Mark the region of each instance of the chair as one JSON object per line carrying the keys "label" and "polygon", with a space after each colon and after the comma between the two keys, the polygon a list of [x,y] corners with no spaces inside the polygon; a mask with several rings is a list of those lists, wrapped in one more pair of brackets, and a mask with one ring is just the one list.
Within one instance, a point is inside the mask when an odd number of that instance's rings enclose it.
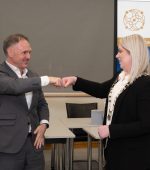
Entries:
{"label": "chair", "polygon": [[[97,109],[98,104],[96,103],[66,103],[67,117],[70,118],[86,118],[91,117],[91,110],[96,109]],[[87,136],[86,132],[85,132],[81,129],[72,129],[73,133],[77,136],[76,137],[74,141],[87,141]]]}
{"label": "chair", "polygon": [[[66,103],[67,117],[70,118],[86,118],[91,117],[91,110],[96,109],[97,109],[98,105],[97,103]],[[86,132],[85,132],[81,129],[72,129],[73,132],[76,136],[77,137],[73,140],[76,141],[87,141],[87,136]]]}

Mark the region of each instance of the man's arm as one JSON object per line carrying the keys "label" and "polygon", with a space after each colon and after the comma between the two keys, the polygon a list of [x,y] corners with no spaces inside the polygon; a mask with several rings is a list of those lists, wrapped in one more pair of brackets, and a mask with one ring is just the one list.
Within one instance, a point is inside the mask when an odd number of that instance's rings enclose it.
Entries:
{"label": "man's arm", "polygon": [[37,77],[39,76],[34,77],[30,77],[26,79],[18,78],[14,78],[4,74],[5,73],[0,73],[0,94],[10,94],[17,95],[23,93],[25,93],[36,90],[40,90],[41,88],[41,86],[47,86],[45,85],[51,84],[55,86],[61,86],[61,79],[57,77],[53,77],[43,76],[48,78],[47,83],[43,83],[43,77]]}

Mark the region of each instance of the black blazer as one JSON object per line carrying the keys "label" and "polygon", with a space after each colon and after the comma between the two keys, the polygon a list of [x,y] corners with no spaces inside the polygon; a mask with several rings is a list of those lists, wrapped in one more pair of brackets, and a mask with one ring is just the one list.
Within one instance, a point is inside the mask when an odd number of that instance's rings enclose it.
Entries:
{"label": "black blazer", "polygon": [[[149,158],[150,152],[150,76],[142,76],[135,81],[124,90],[119,96],[116,101],[115,107],[114,108],[114,112],[111,124],[109,127],[110,133],[110,137],[108,140],[107,149],[107,155],[106,159],[109,163],[110,169],[115,170],[128,170],[132,169],[141,170],[146,170],[146,168],[150,168]],[[106,123],[107,99],[110,89],[112,85],[116,78],[116,76],[110,80],[103,83],[98,83],[82,79],[83,78],[77,78],[77,82],[73,87],[74,90],[79,90],[99,98],[106,98],[106,104],[104,120],[104,124]],[[142,168],[145,167],[145,169]]]}
{"label": "black blazer", "polygon": [[[0,145],[0,152],[9,153],[15,153],[19,151],[25,142],[26,138],[28,134],[29,128],[28,124],[30,123],[32,128],[32,132],[34,131],[39,124],[40,120],[44,119],[49,120],[49,113],[48,106],[45,100],[43,93],[41,89],[41,81],[39,77],[35,74],[30,71],[28,73],[28,79],[22,79],[18,78],[16,74],[12,71],[6,63],[3,63],[0,67],[0,138],[1,136]],[[31,91],[33,92],[33,96],[31,106],[29,110],[26,102],[25,93]],[[35,136],[32,137],[35,138]]]}

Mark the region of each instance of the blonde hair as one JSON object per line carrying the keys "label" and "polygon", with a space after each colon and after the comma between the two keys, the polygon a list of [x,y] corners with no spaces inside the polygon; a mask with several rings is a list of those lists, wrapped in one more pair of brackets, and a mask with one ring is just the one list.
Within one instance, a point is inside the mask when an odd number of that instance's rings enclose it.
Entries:
{"label": "blonde hair", "polygon": [[130,77],[129,80],[130,83],[134,81],[137,78],[144,74],[149,74],[149,58],[148,49],[146,45],[142,36],[138,35],[139,34],[135,34],[133,35],[127,36],[122,39],[122,46],[129,51],[131,56],[132,62],[131,68],[129,76]]}

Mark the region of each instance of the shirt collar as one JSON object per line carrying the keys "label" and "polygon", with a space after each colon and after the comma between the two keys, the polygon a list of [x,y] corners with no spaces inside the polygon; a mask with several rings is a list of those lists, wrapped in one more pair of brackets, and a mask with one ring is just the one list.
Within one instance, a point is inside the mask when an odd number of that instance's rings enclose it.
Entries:
{"label": "shirt collar", "polygon": [[19,69],[20,68],[18,68],[15,66],[11,64],[7,61],[6,60],[6,64],[16,73],[19,78],[21,78],[27,75],[28,69],[26,67],[23,71],[23,72],[22,76],[21,73]]}
{"label": "shirt collar", "polygon": [[125,81],[123,80],[129,81],[129,75],[127,75],[123,70],[119,75],[119,80],[121,81]]}

